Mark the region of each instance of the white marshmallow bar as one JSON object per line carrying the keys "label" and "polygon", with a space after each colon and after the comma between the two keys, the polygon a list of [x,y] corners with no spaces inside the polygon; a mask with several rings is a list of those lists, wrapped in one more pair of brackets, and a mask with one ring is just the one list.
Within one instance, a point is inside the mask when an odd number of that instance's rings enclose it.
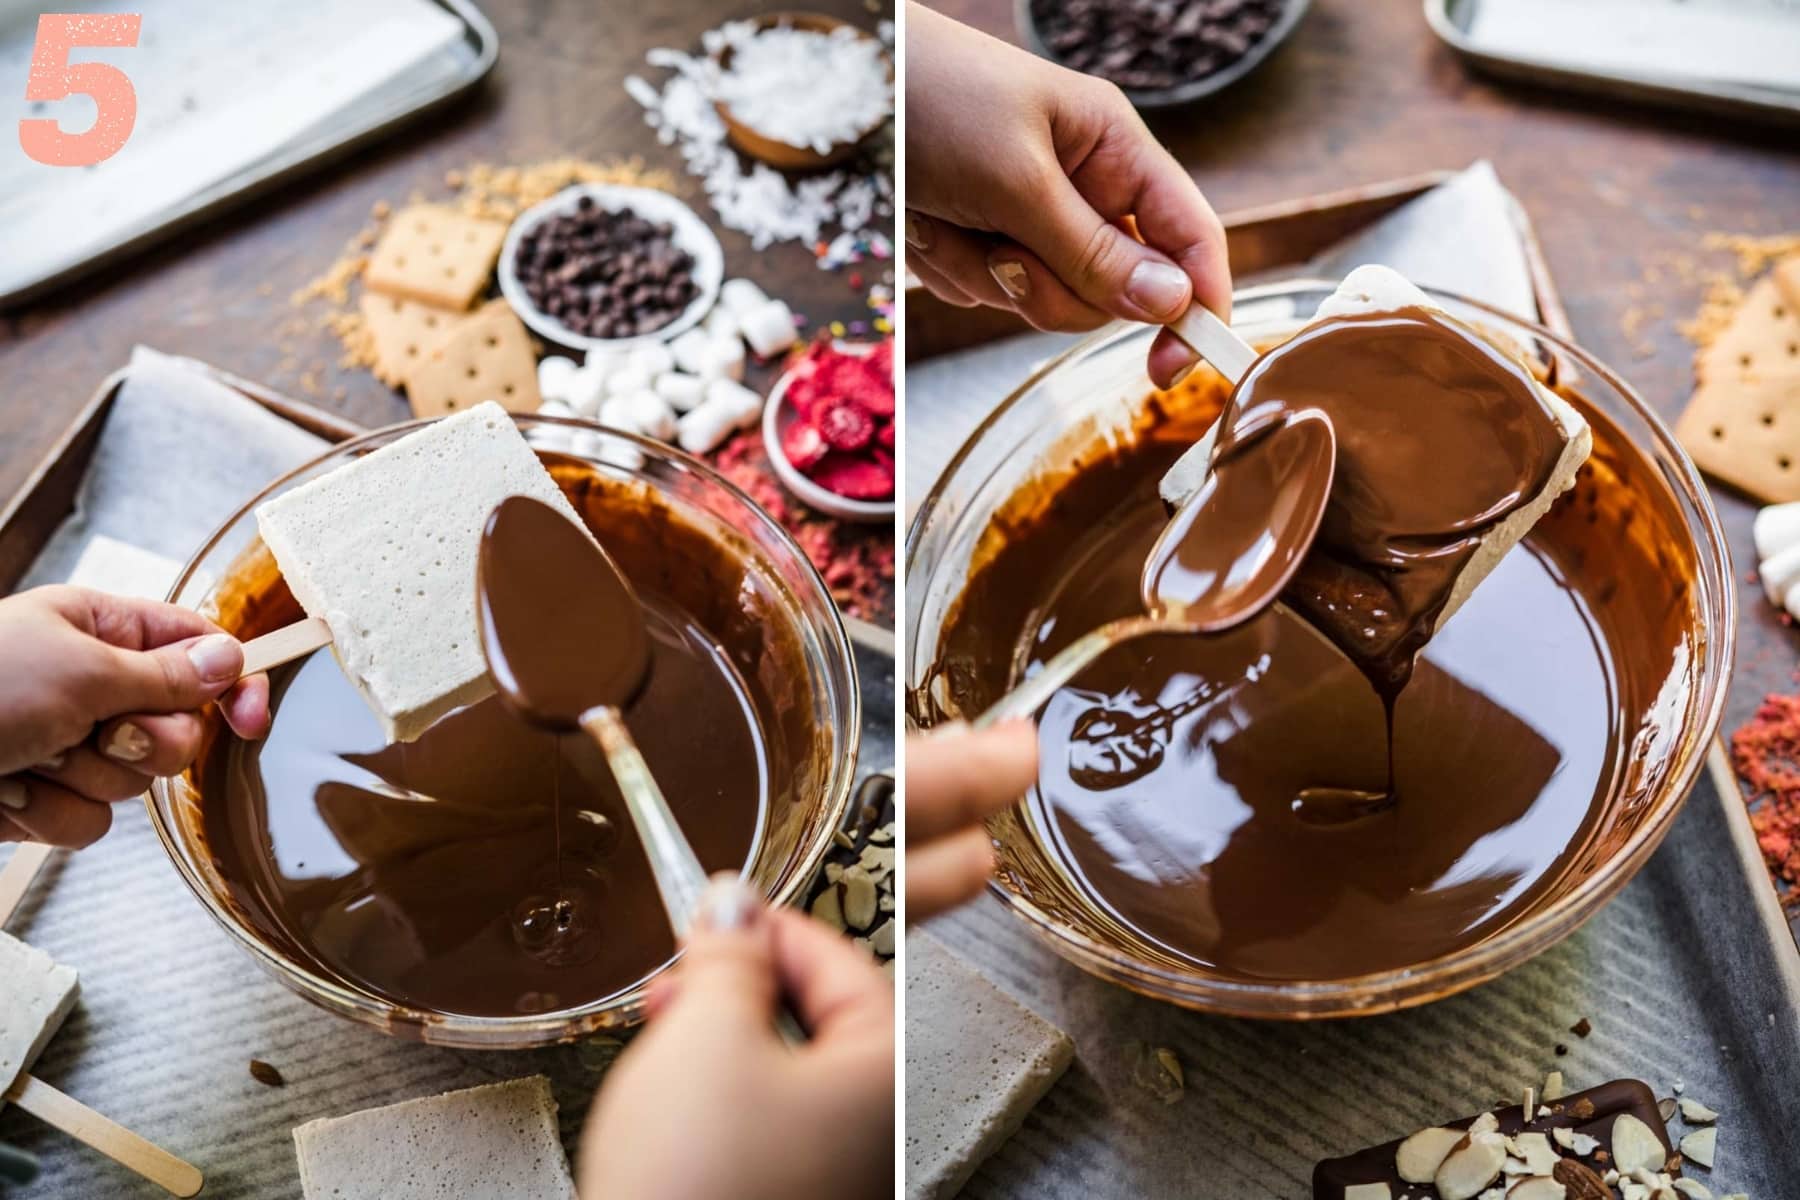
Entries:
{"label": "white marshmallow bar", "polygon": [[[1436,624],[1446,623],[1512,547],[1546,514],[1556,498],[1573,485],[1578,471],[1592,449],[1592,433],[1585,419],[1559,395],[1538,383],[1534,385],[1555,420],[1564,439],[1563,449],[1545,485],[1524,504],[1489,529],[1454,584],[1449,599]],[[1393,269],[1369,263],[1353,270],[1318,308],[1314,321],[1345,315],[1395,311],[1413,306],[1443,312],[1427,295]],[[1217,423],[1164,474],[1159,489],[1164,501],[1176,507],[1203,483],[1218,430]]]}
{"label": "white marshmallow bar", "polygon": [[4,1094],[33,1064],[72,1010],[80,990],[76,970],[56,963],[49,955],[0,931],[0,1095]]}
{"label": "white marshmallow bar", "polygon": [[412,741],[440,716],[489,695],[491,688],[480,644],[475,608],[477,559],[481,533],[490,511],[510,495],[533,496],[580,521],[504,409],[489,401],[445,418],[258,507],[258,528],[294,595],[309,616],[324,618],[332,631],[334,653],[393,741]]}
{"label": "white marshmallow bar", "polygon": [[1067,1035],[1027,1009],[927,933],[911,932],[906,938],[906,1006],[908,1021],[905,1049],[908,1133],[906,1140],[905,1193],[907,1200],[948,1200],[956,1195],[984,1160],[1000,1148],[1065,1071],[1073,1057],[1073,1043]]}
{"label": "white marshmallow bar", "polygon": [[541,1075],[409,1101],[308,1123],[293,1130],[304,1200],[444,1200],[448,1197],[505,1197],[509,1200],[576,1200],[576,1191],[558,1133],[557,1107],[547,1079]]}

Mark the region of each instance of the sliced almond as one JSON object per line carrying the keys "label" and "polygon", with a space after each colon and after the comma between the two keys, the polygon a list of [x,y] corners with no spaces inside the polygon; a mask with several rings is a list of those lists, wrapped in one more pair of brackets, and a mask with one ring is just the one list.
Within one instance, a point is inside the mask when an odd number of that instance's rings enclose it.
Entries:
{"label": "sliced almond", "polygon": [[1614,1200],[1610,1185],[1588,1167],[1574,1160],[1562,1159],[1556,1165],[1551,1176],[1564,1186],[1567,1200]]}
{"label": "sliced almond", "polygon": [[1432,1182],[1438,1168],[1464,1135],[1459,1131],[1438,1127],[1430,1127],[1416,1132],[1401,1143],[1396,1154],[1396,1170],[1402,1180],[1411,1183],[1427,1184]]}
{"label": "sliced almond", "polygon": [[1512,1139],[1516,1151],[1523,1159],[1532,1175],[1550,1175],[1560,1157],[1543,1132],[1522,1132]]}
{"label": "sliced almond", "polygon": [[1385,1182],[1375,1182],[1351,1185],[1345,1188],[1343,1200],[1393,1200],[1393,1194],[1389,1185]]}
{"label": "sliced almond", "polygon": [[847,925],[857,930],[866,930],[873,923],[877,910],[877,893],[875,881],[867,872],[858,867],[849,867],[843,874],[841,881],[844,892],[842,900],[842,914]]}
{"label": "sliced almond", "polygon": [[1622,1179],[1618,1184],[1621,1200],[1650,1200],[1650,1190],[1634,1180]]}
{"label": "sliced almond", "polygon": [[812,916],[840,932],[844,931],[845,925],[840,898],[841,885],[834,884],[820,893],[811,905],[810,912]]}
{"label": "sliced almond", "polygon": [[1473,1200],[1499,1177],[1506,1158],[1505,1140],[1492,1130],[1475,1131],[1472,1125],[1471,1133],[1460,1140],[1444,1159],[1435,1172],[1433,1182],[1442,1200]]}
{"label": "sliced almond", "polygon": [[1567,1190],[1563,1184],[1548,1176],[1531,1176],[1515,1182],[1506,1193],[1506,1200],[1567,1200]]}
{"label": "sliced almond", "polygon": [[1598,1140],[1588,1135],[1580,1133],[1571,1128],[1559,1126],[1552,1130],[1552,1136],[1558,1145],[1581,1157],[1590,1156],[1599,1146]]}
{"label": "sliced almond", "polygon": [[1628,1175],[1635,1169],[1641,1167],[1655,1171],[1661,1168],[1666,1158],[1666,1151],[1662,1142],[1642,1120],[1629,1113],[1623,1113],[1615,1119],[1611,1132],[1611,1146],[1613,1162],[1619,1171]]}
{"label": "sliced almond", "polygon": [[870,942],[875,952],[883,956],[892,956],[895,952],[896,930],[894,921],[890,918],[872,932],[869,938]]}
{"label": "sliced almond", "polygon": [[1467,1133],[1471,1136],[1482,1133],[1496,1132],[1498,1128],[1498,1118],[1492,1111],[1484,1112],[1474,1119],[1468,1128]]}
{"label": "sliced almond", "polygon": [[1685,1121],[1691,1124],[1709,1124],[1717,1120],[1719,1114],[1702,1103],[1693,1099],[1685,1097],[1679,1100],[1679,1109]]}
{"label": "sliced almond", "polygon": [[1689,1133],[1681,1139],[1680,1150],[1685,1159],[1690,1160],[1710,1169],[1714,1166],[1717,1132],[1716,1127],[1709,1126]]}

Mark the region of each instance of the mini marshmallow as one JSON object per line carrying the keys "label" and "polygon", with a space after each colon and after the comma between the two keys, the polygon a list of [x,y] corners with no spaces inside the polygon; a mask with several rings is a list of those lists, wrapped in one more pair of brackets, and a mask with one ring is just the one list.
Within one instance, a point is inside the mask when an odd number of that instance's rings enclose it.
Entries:
{"label": "mini marshmallow", "polygon": [[544,358],[537,366],[540,395],[549,398],[562,399],[567,397],[568,389],[580,367],[574,360],[567,357],[554,355]]}
{"label": "mini marshmallow", "polygon": [[576,416],[572,407],[567,403],[559,399],[545,400],[536,411],[540,415],[567,418]]}
{"label": "mini marshmallow", "polygon": [[1785,550],[1800,543],[1800,501],[1763,507],[1756,515],[1753,525],[1753,539],[1759,559],[1772,559]]}
{"label": "mini marshmallow", "polygon": [[669,347],[660,342],[652,342],[634,348],[627,357],[626,362],[628,366],[642,371],[652,378],[673,369],[675,365],[674,357]]}
{"label": "mini marshmallow", "polygon": [[583,365],[590,368],[600,368],[603,372],[613,370],[625,360],[626,352],[618,348],[609,346],[599,346],[588,350],[585,356]]}
{"label": "mini marshmallow", "polygon": [[651,375],[632,365],[626,364],[607,376],[605,392],[608,397],[627,395],[650,388]]}
{"label": "mini marshmallow", "polygon": [[784,351],[794,344],[797,336],[792,313],[786,304],[779,300],[770,300],[740,315],[743,336],[758,357],[767,358]]}
{"label": "mini marshmallow", "polygon": [[712,378],[725,378],[739,382],[743,378],[745,366],[745,353],[743,344],[736,336],[729,338],[714,338],[703,355],[700,374]]}
{"label": "mini marshmallow", "polygon": [[1800,544],[1793,544],[1775,553],[1760,563],[1758,574],[1767,595],[1772,603],[1782,605],[1793,587],[1800,582]]}
{"label": "mini marshmallow", "polygon": [[646,460],[642,451],[635,446],[616,439],[607,439],[602,435],[590,432],[585,435],[582,452],[592,460],[612,466],[628,472],[636,472],[644,467]]}
{"label": "mini marshmallow", "polygon": [[740,337],[740,328],[736,315],[731,311],[722,305],[717,305],[703,322],[704,331],[713,338]]}
{"label": "mini marshmallow", "polygon": [[768,301],[768,296],[755,282],[744,278],[734,278],[724,282],[719,293],[719,305],[741,319],[743,315]]}
{"label": "mini marshmallow", "polygon": [[607,398],[600,407],[597,417],[598,422],[605,427],[636,433],[641,432],[637,427],[630,408],[626,402],[626,397],[620,396]]}
{"label": "mini marshmallow", "polygon": [[582,367],[575,372],[564,397],[572,410],[572,414],[590,418],[594,416],[606,391],[606,376],[600,367]]}
{"label": "mini marshmallow", "polygon": [[704,401],[708,380],[697,374],[687,374],[671,372],[657,377],[653,382],[653,390],[678,412],[684,413],[690,411]]}
{"label": "mini marshmallow", "polygon": [[720,378],[708,382],[705,402],[681,418],[678,424],[678,441],[682,449],[692,454],[703,454],[715,448],[733,432],[754,425],[762,415],[763,399],[758,393],[732,380]]}
{"label": "mini marshmallow", "polygon": [[638,432],[665,442],[673,440],[677,433],[677,421],[675,412],[665,399],[653,391],[645,390],[618,398],[618,403],[622,405]]}
{"label": "mini marshmallow", "polygon": [[694,328],[686,331],[670,342],[668,347],[676,368],[691,375],[697,375],[701,373],[705,352],[711,341],[711,336],[704,328]]}

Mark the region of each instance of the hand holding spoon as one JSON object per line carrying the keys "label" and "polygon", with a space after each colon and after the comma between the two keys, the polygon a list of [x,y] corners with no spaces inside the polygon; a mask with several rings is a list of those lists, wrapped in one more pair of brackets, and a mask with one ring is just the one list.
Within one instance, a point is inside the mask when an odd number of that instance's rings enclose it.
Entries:
{"label": "hand holding spoon", "polygon": [[[535,499],[516,495],[498,504],[485,525],[479,555],[477,609],[484,654],[501,700],[534,724],[561,732],[585,730],[605,753],[641,841],[676,936],[688,933],[707,877],[632,738],[621,712],[643,685],[650,666],[649,638],[640,603],[633,589],[601,547],[566,515]],[[776,1025],[791,1044],[805,1042],[805,1035],[790,1012],[781,1009]]]}
{"label": "hand holding spoon", "polygon": [[[1326,414],[1309,408],[1252,427],[1221,446],[1199,487],[1184,498],[1149,554],[1139,585],[1147,615],[1117,619],[1077,639],[975,720],[977,728],[1032,715],[1080,671],[1112,647],[1137,637],[1167,633],[1217,634],[1248,621],[1272,603],[1297,568],[1317,533],[1331,488],[1335,463],[1335,434]],[[1171,330],[1231,381],[1239,380],[1256,357],[1256,351],[1209,311],[1195,305]]]}

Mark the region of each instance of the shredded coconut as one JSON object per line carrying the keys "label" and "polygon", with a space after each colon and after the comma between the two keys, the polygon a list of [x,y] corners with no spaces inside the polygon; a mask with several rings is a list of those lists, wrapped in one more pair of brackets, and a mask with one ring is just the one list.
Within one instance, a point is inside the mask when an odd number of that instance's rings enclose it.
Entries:
{"label": "shredded coconut", "polygon": [[[827,229],[858,231],[878,216],[892,216],[892,123],[885,124],[878,135],[879,145],[865,152],[848,167],[792,180],[761,162],[746,167],[730,144],[713,102],[720,98],[721,75],[713,56],[729,44],[736,54],[757,35],[751,22],[731,22],[702,35],[700,55],[662,47],[648,52],[647,65],[672,72],[660,88],[635,74],[624,81],[626,92],[645,109],[646,120],[663,144],[677,147],[690,174],[698,177],[722,224],[746,234],[757,251],[781,241],[819,242]],[[790,78],[789,87],[819,109],[817,88],[828,85],[817,79],[795,86]],[[887,91],[886,109],[891,112],[892,102],[883,67],[882,82]],[[883,38],[892,39],[891,26],[883,24]]]}
{"label": "shredded coconut", "polygon": [[807,147],[822,155],[859,138],[891,115],[894,97],[880,43],[849,26],[840,26],[827,34],[781,26],[733,43],[731,60],[717,80],[715,94],[737,120],[764,135],[792,146]]}

